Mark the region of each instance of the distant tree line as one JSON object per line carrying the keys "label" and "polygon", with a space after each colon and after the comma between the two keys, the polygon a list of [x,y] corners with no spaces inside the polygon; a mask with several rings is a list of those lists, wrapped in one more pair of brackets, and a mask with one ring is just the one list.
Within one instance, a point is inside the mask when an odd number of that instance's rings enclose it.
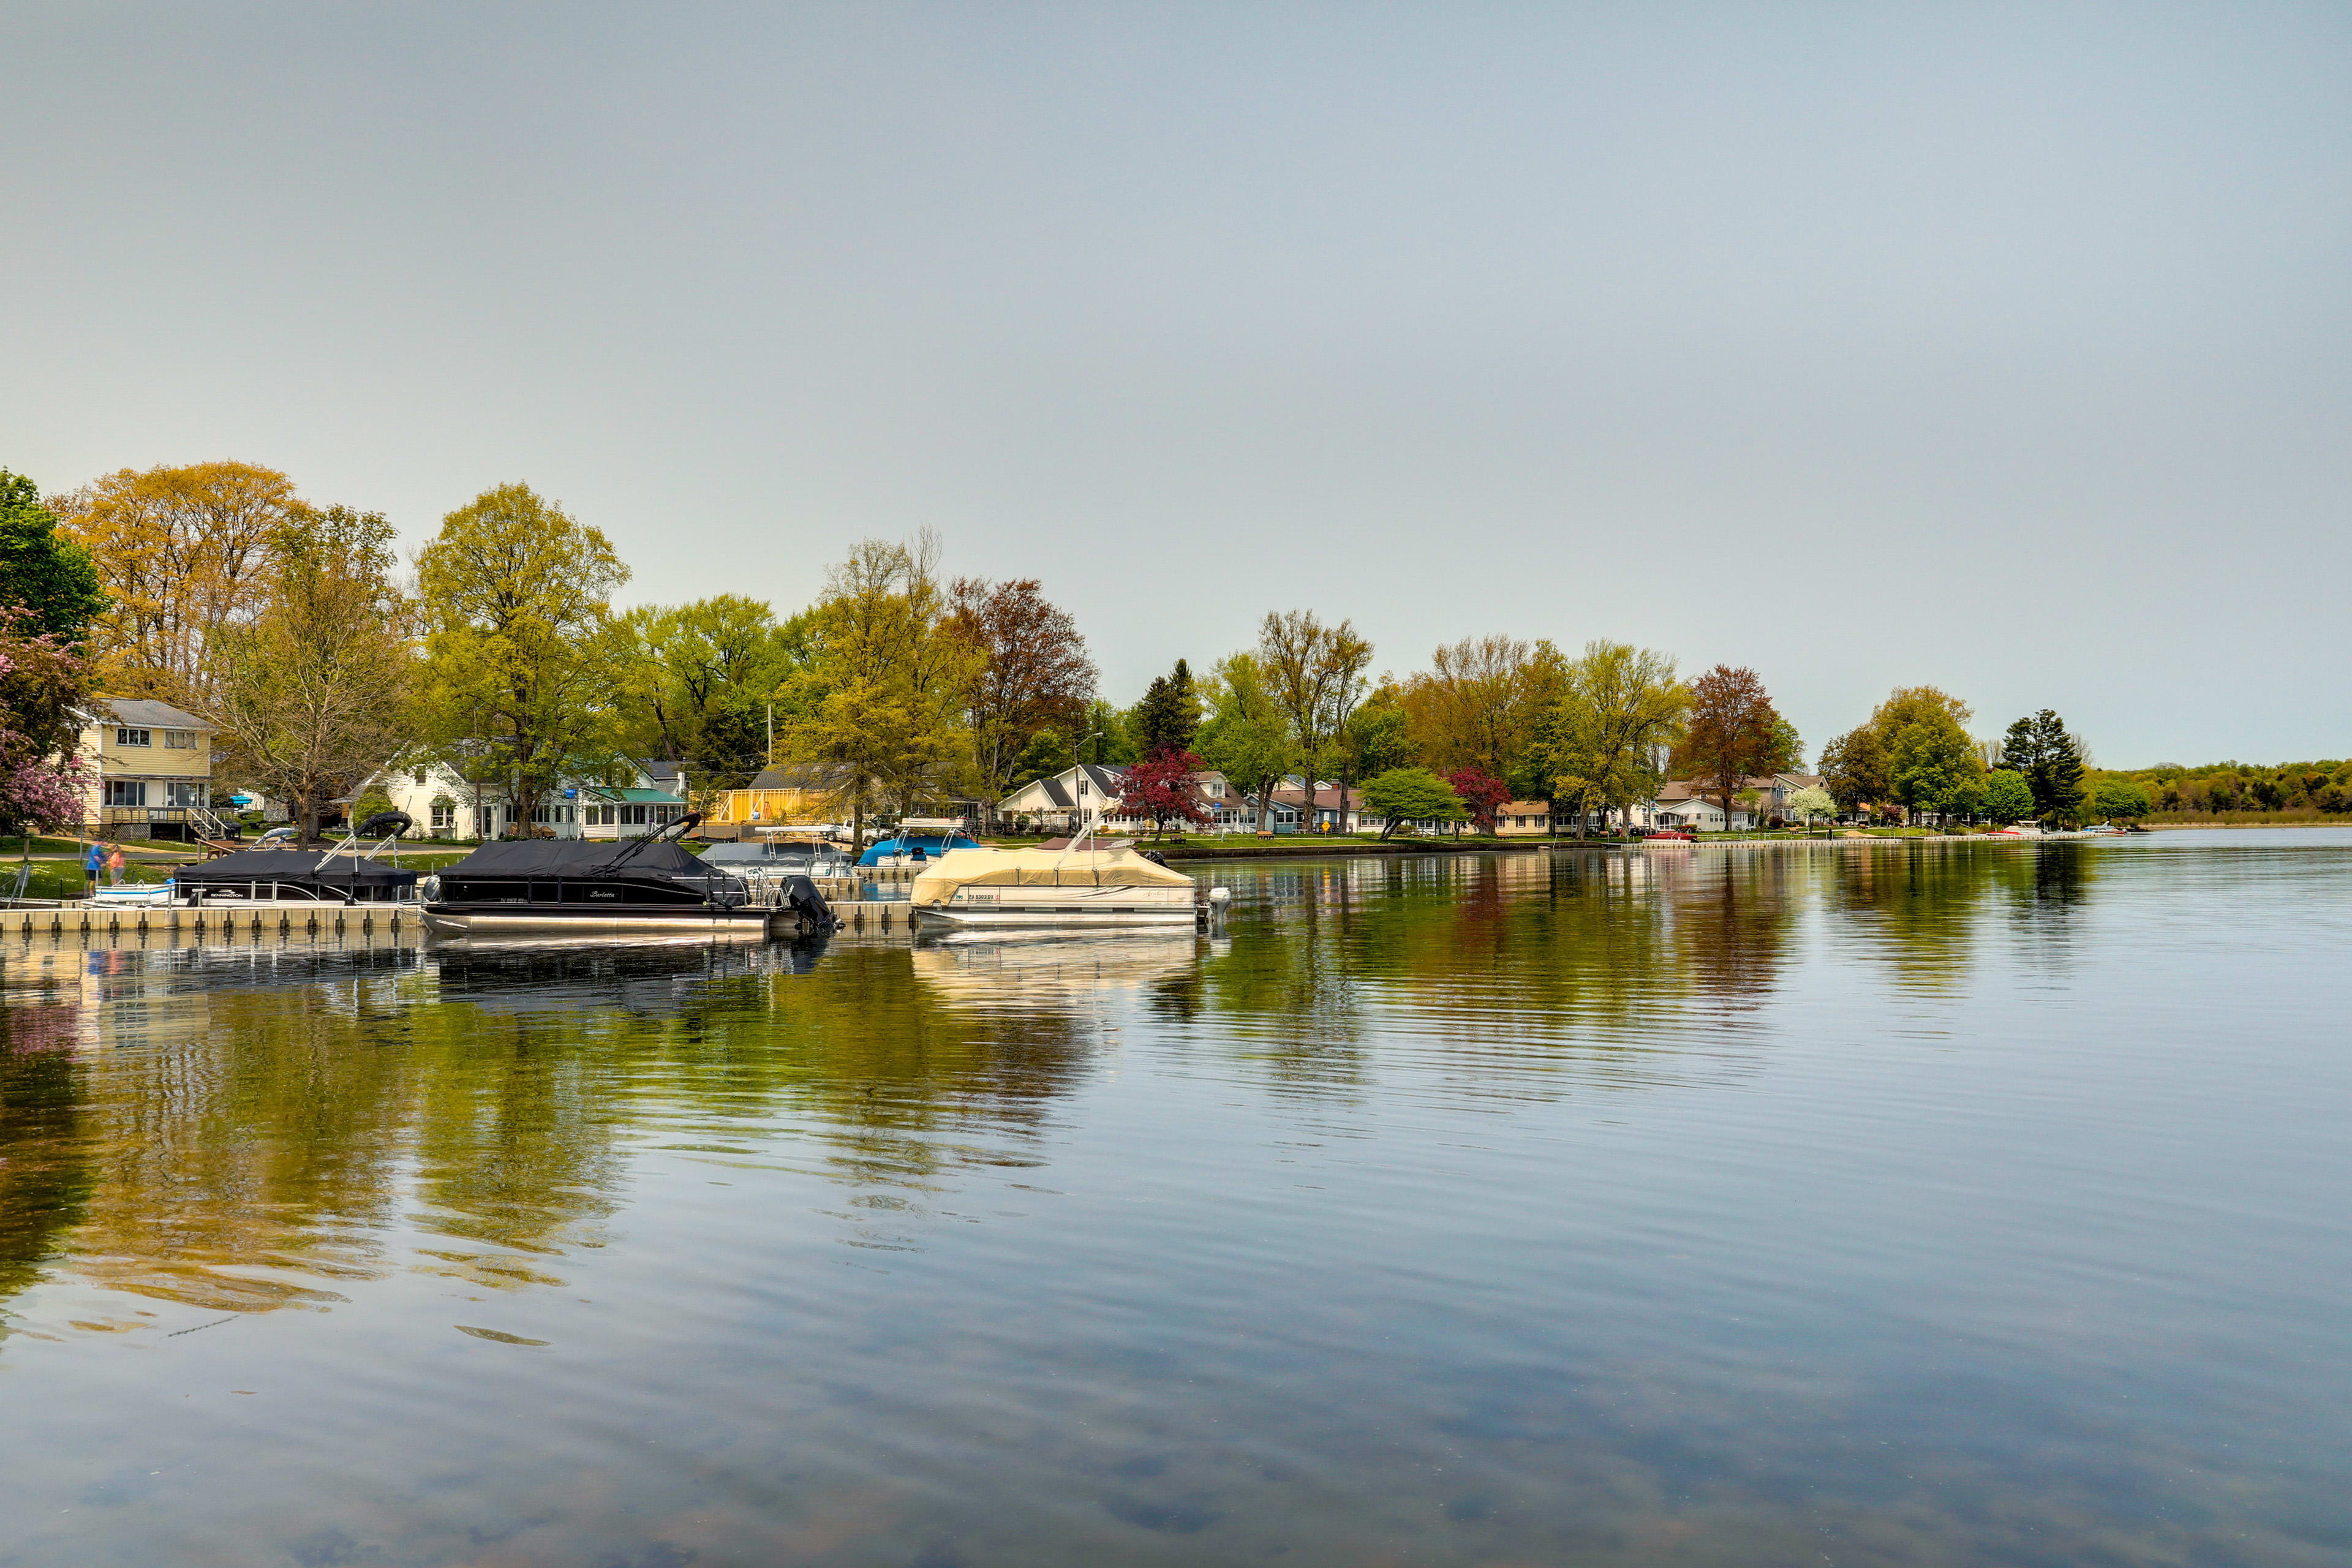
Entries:
{"label": "distant tree line", "polygon": [[[1685,679],[1667,653],[1598,638],[1576,652],[1498,633],[1445,644],[1408,674],[1374,673],[1375,647],[1350,622],[1300,609],[1268,611],[1251,644],[1200,664],[1181,658],[1125,708],[1107,700],[1080,626],[1038,580],[949,576],[937,539],[857,542],[831,570],[815,602],[785,613],[741,592],[622,610],[612,603],[631,574],[605,533],[520,482],[496,485],[449,514],[404,568],[383,515],[304,498],[283,472],[229,461],[117,472],[44,500],[29,479],[0,476],[0,822],[35,820],[72,797],[67,711],[92,693],[163,698],[217,725],[226,777],[290,804],[306,826],[386,764],[436,761],[504,795],[521,823],[568,777],[615,777],[644,760],[678,764],[698,792],[741,786],[775,765],[823,785],[850,820],[970,802],[986,809],[1023,784],[1080,762],[1151,765],[1134,786],[1155,821],[1190,821],[1183,773],[1212,767],[1262,802],[1288,776],[1362,790],[1376,816],[1490,831],[1505,801],[1538,801],[1579,831],[1684,779],[1728,814],[1755,799],[1752,780],[1803,770],[1806,749],[1754,669],[1721,663]],[[1793,814],[2066,822],[2177,812],[2352,808],[2352,774],[2342,763],[2098,772],[2054,711],[2022,717],[1996,740],[1971,737],[1969,705],[1935,687],[1898,688],[1864,722],[1821,748],[1822,791],[1786,806]]]}

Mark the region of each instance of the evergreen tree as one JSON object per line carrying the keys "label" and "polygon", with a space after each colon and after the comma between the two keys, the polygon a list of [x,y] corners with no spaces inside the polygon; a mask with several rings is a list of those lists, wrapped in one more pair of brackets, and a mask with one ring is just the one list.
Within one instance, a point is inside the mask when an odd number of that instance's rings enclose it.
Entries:
{"label": "evergreen tree", "polygon": [[2047,816],[2060,822],[2078,821],[2085,795],[2084,768],[2079,745],[2054,711],[2045,709],[2037,713],[2033,721],[2034,765],[2029,777],[2034,790],[2037,805]]}
{"label": "evergreen tree", "polygon": [[1170,675],[1154,678],[1131,716],[1134,741],[1145,757],[1190,750],[1200,723],[1199,704],[1187,662],[1180,658]]}
{"label": "evergreen tree", "polygon": [[2031,781],[2039,754],[2032,717],[2029,716],[2016,721],[2006,731],[2000,748],[2000,767],[2025,775]]}

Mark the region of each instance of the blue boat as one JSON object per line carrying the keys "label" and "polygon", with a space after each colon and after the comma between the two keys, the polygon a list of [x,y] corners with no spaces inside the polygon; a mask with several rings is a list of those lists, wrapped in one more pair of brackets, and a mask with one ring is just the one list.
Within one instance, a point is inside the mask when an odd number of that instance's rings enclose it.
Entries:
{"label": "blue boat", "polygon": [[960,831],[944,834],[905,833],[877,841],[867,848],[857,861],[860,868],[900,864],[900,858],[910,858],[919,853],[925,860],[936,859],[949,850],[979,847],[975,840]]}

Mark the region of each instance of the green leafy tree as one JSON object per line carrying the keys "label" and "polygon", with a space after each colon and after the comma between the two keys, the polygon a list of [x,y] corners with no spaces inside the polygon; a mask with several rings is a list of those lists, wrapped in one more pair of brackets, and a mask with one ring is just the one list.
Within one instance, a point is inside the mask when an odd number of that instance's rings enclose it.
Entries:
{"label": "green leafy tree", "polygon": [[1362,790],[1365,809],[1386,819],[1381,836],[1384,841],[1408,822],[1425,821],[1446,823],[1465,821],[1469,815],[1453,786],[1427,768],[1408,767],[1391,769],[1370,779]]}
{"label": "green leafy tree", "polygon": [[1860,811],[1891,801],[1894,794],[1885,746],[1876,729],[1867,723],[1830,741],[1823,749],[1819,764],[1825,786],[1842,811]]}
{"label": "green leafy tree", "polygon": [[1064,731],[1049,728],[1038,731],[1030,739],[1020,754],[1011,774],[1007,793],[1037,779],[1056,775],[1072,764],[1071,735]]}
{"label": "green leafy tree", "polygon": [[768,763],[769,710],[807,662],[807,617],[780,626],[768,604],[734,595],[720,595],[677,606],[642,606],[614,618],[612,624],[613,664],[618,677],[613,699],[615,745],[628,756],[659,759],[686,765],[690,779],[714,789],[742,787]]}
{"label": "green leafy tree", "polygon": [[1138,761],[1140,755],[1127,713],[1101,699],[1089,703],[1082,718],[1081,761],[1099,765],[1123,765]]}
{"label": "green leafy tree", "polygon": [[42,502],[33,480],[0,468],[0,608],[26,611],[15,626],[18,636],[59,637],[69,646],[84,642],[90,623],[108,610],[110,602],[100,586],[98,571],[87,548],[58,532],[58,519]]}
{"label": "green leafy tree", "polygon": [[2136,821],[2143,819],[2151,814],[2154,806],[2146,785],[2127,779],[2104,778],[2090,787],[2088,797],[2092,811],[2105,821]]}
{"label": "green leafy tree", "polygon": [[1199,699],[1187,661],[1179,658],[1170,674],[1154,678],[1132,715],[1131,727],[1135,741],[1147,760],[1164,752],[1189,751],[1201,722]]}
{"label": "green leafy tree", "polygon": [[520,483],[498,486],[445,517],[442,529],[419,554],[416,581],[427,656],[420,713],[424,739],[473,779],[503,786],[518,824],[527,824],[572,758],[609,752],[609,597],[630,575],[605,536]]}
{"label": "green leafy tree", "polygon": [[1343,737],[1349,751],[1350,777],[1367,779],[1393,768],[1408,765],[1413,756],[1407,716],[1393,685],[1383,684],[1366,700],[1349,719]]}
{"label": "green leafy tree", "polygon": [[2031,785],[2025,775],[2012,769],[2004,768],[1989,773],[1986,779],[1984,812],[1993,822],[2007,824],[2031,817],[2034,815],[2035,805]]}
{"label": "green leafy tree", "polygon": [[1288,721],[1269,690],[1255,655],[1242,651],[1219,661],[1206,687],[1211,715],[1199,731],[1196,750],[1208,764],[1259,800],[1260,833],[1272,832],[1272,792],[1278,780],[1297,765],[1299,754]]}
{"label": "green leafy tree", "polygon": [[1968,813],[1971,801],[1981,804],[1983,770],[1974,742],[1948,712],[1930,710],[1921,714],[1896,732],[1891,751],[1891,773],[1896,797],[1911,809],[1949,816]]}
{"label": "green leafy tree", "polygon": [[1539,721],[1517,785],[1570,811],[1581,838],[1590,811],[1627,810],[1634,801],[1654,795],[1663,781],[1661,761],[1680,740],[1692,697],[1676,677],[1670,655],[1598,639],[1565,667],[1560,694]]}

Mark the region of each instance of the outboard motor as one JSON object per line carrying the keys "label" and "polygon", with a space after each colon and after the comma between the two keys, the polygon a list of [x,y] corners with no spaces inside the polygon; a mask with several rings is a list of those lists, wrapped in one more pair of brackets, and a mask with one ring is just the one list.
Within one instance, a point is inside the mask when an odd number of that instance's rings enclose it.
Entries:
{"label": "outboard motor", "polygon": [[1168,864],[1163,853],[1157,850],[1148,850],[1143,852],[1140,858],[1165,868]]}
{"label": "outboard motor", "polygon": [[844,922],[833,914],[828,904],[807,876],[795,874],[783,879],[780,906],[793,910],[798,932],[803,936],[829,934],[842,929]]}

